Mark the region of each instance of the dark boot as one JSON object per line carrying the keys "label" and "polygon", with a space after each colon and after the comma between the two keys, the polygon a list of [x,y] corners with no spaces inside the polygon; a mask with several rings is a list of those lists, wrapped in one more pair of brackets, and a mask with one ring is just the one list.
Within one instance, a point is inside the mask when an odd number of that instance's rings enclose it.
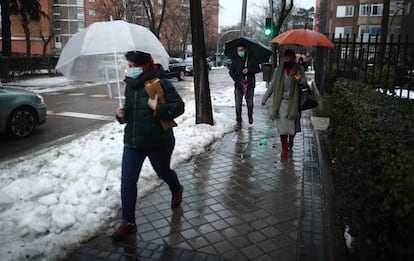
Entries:
{"label": "dark boot", "polygon": [[253,124],[253,117],[254,116],[250,115],[248,117],[249,124]]}
{"label": "dark boot", "polygon": [[112,238],[114,241],[118,241],[126,239],[128,235],[135,233],[137,230],[136,224],[132,223],[122,223],[118,229],[112,234]]}
{"label": "dark boot", "polygon": [[282,145],[281,159],[287,159],[288,155],[288,145],[289,147],[288,140],[288,135],[280,135],[280,138]]}
{"label": "dark boot", "polygon": [[293,148],[294,142],[293,143],[295,135],[289,135],[289,140],[288,145],[289,143],[289,149],[292,149]]}
{"label": "dark boot", "polygon": [[179,206],[180,206],[181,202],[182,202],[183,186],[180,187],[182,188],[178,191],[174,193],[172,193],[171,206],[171,208],[175,208]]}

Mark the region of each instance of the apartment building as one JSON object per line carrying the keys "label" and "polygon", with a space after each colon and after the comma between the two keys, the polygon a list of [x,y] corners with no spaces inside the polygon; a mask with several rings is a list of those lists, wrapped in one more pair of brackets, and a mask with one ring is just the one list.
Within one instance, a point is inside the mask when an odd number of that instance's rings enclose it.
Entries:
{"label": "apartment building", "polygon": [[[137,0],[40,0],[41,7],[43,12],[48,15],[48,18],[42,18],[41,22],[37,23],[33,22],[29,26],[31,34],[31,54],[42,54],[43,47],[45,43],[41,36],[53,38],[46,50],[46,54],[59,54],[70,38],[80,30],[85,28],[94,22],[122,19],[131,23],[142,25],[149,28],[149,22],[143,5],[143,1]],[[159,35],[161,41],[168,51],[172,51],[176,52],[185,48],[191,51],[190,10],[190,0],[169,0],[166,7],[162,29]],[[218,24],[219,0],[203,0],[203,8],[205,25],[206,41],[210,41],[215,42],[218,34]],[[12,52],[24,54],[26,43],[22,26],[20,24],[18,17],[12,15],[11,20],[12,44]],[[160,1],[151,1],[154,3],[158,3],[153,6],[154,19],[157,24],[161,13]]]}
{"label": "apartment building", "polygon": [[[333,0],[331,1],[327,1],[327,8],[326,31],[331,34],[334,33],[335,39],[340,37],[345,38],[348,34],[351,38],[354,34],[357,39],[365,41],[370,36],[381,36],[382,17],[384,5],[382,0]],[[414,15],[413,8],[413,0],[391,0],[390,5],[390,13],[388,28],[388,38],[392,35],[395,37],[403,36],[401,37],[414,37],[413,30],[410,30],[409,24],[413,22]]]}
{"label": "apartment building", "polygon": [[[37,55],[41,55],[43,53],[43,49],[45,42],[50,36],[53,29],[49,20],[43,17],[40,22],[30,22],[28,27],[29,27],[31,43],[31,54]],[[11,25],[12,51],[13,53],[26,54],[26,37],[22,26],[19,17],[15,16],[11,16],[10,19]],[[41,11],[49,16],[52,9],[52,4],[50,0],[41,0]],[[46,53],[51,53],[52,49],[50,45],[47,45],[46,49]],[[2,47],[2,43],[0,40],[0,48]],[[0,27],[1,25],[1,15],[0,17]]]}

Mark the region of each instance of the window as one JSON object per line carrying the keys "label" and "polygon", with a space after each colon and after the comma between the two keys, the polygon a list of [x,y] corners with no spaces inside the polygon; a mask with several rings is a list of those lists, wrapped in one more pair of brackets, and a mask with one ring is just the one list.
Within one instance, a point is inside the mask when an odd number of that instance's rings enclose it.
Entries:
{"label": "window", "polygon": [[388,33],[389,35],[393,35],[394,38],[399,36],[401,31],[400,26],[396,25],[392,25],[394,26],[391,26],[389,31]]}
{"label": "window", "polygon": [[94,0],[89,0],[90,3],[94,3],[96,1]]}
{"label": "window", "polygon": [[354,10],[354,6],[337,6],[337,10],[336,17],[353,17]]}
{"label": "window", "polygon": [[350,53],[350,48],[341,48],[340,53],[341,60],[342,59],[346,59],[344,58],[349,57]]}
{"label": "window", "polygon": [[348,26],[350,27],[344,27],[344,35],[351,35],[352,33],[352,27]]}
{"label": "window", "polygon": [[60,16],[60,7],[58,6],[54,6],[53,9],[53,15],[56,16]]}
{"label": "window", "polygon": [[348,34],[350,37],[352,33],[352,27],[336,27],[335,30],[335,38],[346,38]]}
{"label": "window", "polygon": [[381,4],[361,4],[360,7],[359,15],[362,16],[382,16],[383,6],[382,2]]}
{"label": "window", "polygon": [[94,9],[89,9],[89,16],[91,17],[95,17],[96,13]]}
{"label": "window", "polygon": [[369,33],[369,35],[374,37],[378,35],[379,37],[381,34],[381,26],[379,25],[372,25],[370,26],[361,26],[360,25],[358,34],[362,37],[364,34]]}
{"label": "window", "polygon": [[55,48],[57,49],[61,49],[62,47],[62,41],[60,36],[56,36],[55,39]]}

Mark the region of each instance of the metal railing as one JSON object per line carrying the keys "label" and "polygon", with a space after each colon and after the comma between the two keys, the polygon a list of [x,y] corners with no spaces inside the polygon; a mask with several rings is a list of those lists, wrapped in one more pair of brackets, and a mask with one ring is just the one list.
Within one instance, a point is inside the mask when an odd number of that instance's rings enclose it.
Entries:
{"label": "metal railing", "polygon": [[385,44],[380,42],[380,37],[376,36],[365,39],[353,37],[348,35],[344,38],[341,37],[337,39],[331,37],[335,45],[335,52],[329,52],[325,64],[326,73],[324,78],[328,81],[328,85],[332,84],[337,77],[344,77],[359,80],[385,93],[392,93],[401,97],[414,98],[414,42],[410,41],[408,37],[394,37],[392,34],[389,39]]}

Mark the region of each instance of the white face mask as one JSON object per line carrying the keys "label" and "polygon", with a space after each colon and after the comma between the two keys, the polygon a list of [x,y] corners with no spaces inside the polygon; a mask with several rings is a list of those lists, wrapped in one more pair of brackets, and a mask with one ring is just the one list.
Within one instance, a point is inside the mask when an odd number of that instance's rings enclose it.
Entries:
{"label": "white face mask", "polygon": [[133,68],[128,68],[127,76],[132,78],[136,78],[140,76],[143,72],[143,68],[141,67],[131,67]]}

